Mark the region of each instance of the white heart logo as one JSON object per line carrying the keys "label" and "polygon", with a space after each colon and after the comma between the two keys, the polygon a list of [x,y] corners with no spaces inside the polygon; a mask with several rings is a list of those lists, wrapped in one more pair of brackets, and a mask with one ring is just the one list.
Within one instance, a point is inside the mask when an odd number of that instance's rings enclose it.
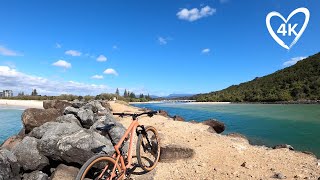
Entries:
{"label": "white heart logo", "polygon": [[[299,39],[303,33],[307,26],[309,21],[310,15],[310,13],[308,9],[306,8],[299,8],[290,13],[290,14],[286,20],[280,13],[274,11],[269,13],[266,18],[266,25],[268,30],[270,34],[277,43],[284,48],[289,50]],[[270,24],[270,21],[273,16],[275,16],[280,17],[286,24],[290,19],[292,17],[299,12],[304,13],[305,17],[305,20],[303,25],[299,32],[296,36],[292,43],[291,42],[290,46],[286,45],[278,36],[273,30]]]}

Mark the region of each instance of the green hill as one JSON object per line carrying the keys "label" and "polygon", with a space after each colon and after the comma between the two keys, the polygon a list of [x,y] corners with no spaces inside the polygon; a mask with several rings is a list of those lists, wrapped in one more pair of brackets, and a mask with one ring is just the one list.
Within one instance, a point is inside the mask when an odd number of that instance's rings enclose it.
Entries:
{"label": "green hill", "polygon": [[320,53],[319,53],[298,62],[294,65],[275,72],[269,75],[262,77],[237,85],[233,85],[225,89],[218,91],[208,93],[204,94],[199,94],[192,97],[192,99],[199,101],[219,101],[242,102],[264,102],[287,101],[312,100],[320,100]]}

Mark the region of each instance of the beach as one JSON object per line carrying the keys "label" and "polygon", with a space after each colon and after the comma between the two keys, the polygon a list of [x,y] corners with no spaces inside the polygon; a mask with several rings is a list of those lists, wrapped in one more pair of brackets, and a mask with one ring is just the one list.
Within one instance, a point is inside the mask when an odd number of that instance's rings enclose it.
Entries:
{"label": "beach", "polygon": [[[274,149],[263,146],[256,146],[250,145],[248,141],[244,138],[238,137],[234,137],[213,133],[208,131],[208,126],[201,123],[191,123],[178,121],[174,121],[170,118],[158,115],[151,117],[140,117],[139,123],[145,125],[153,126],[159,131],[161,147],[173,145],[189,148],[194,150],[195,155],[191,158],[177,160],[170,162],[160,162],[155,170],[151,172],[153,179],[193,179],[197,176],[197,179],[271,179],[278,175],[287,179],[317,179],[320,175],[320,161],[312,155],[290,150],[286,148],[278,149]],[[112,102],[110,104],[114,112],[137,112],[141,109],[127,105]],[[129,117],[122,118],[116,117],[126,128],[131,122]]]}
{"label": "beach", "polygon": [[29,108],[38,108],[43,109],[43,101],[31,100],[14,100],[0,99],[0,106],[3,107],[12,108],[16,107],[24,109]]}

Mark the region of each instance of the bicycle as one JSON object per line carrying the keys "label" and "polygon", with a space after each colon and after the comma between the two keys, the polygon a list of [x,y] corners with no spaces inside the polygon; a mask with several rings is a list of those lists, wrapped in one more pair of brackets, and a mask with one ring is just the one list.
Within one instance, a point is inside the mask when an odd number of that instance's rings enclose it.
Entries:
{"label": "bicycle", "polygon": [[[109,132],[115,125],[113,124],[108,124],[102,127],[97,127],[96,129],[103,132],[107,134],[113,145],[116,152],[111,157],[106,154],[98,154],[90,158],[81,168],[76,178],[78,180],[91,179],[100,180],[98,179],[107,180],[128,178],[130,175],[129,171],[133,166],[132,162],[132,158],[133,136],[136,131],[138,138],[136,146],[136,153],[138,164],[144,171],[148,172],[154,169],[159,161],[160,153],[160,149],[158,133],[154,127],[150,126],[144,127],[143,125],[139,125],[138,121],[138,117],[143,115],[147,115],[151,117],[159,112],[157,111],[150,111],[137,114],[121,113],[113,113],[113,115],[118,115],[121,117],[128,116],[132,116],[132,121],[129,127],[121,138],[118,143],[115,143],[111,136]],[[127,153],[123,150],[125,143],[130,137],[129,146]],[[145,153],[152,157],[147,157],[141,153]],[[152,158],[153,160],[149,159]]]}

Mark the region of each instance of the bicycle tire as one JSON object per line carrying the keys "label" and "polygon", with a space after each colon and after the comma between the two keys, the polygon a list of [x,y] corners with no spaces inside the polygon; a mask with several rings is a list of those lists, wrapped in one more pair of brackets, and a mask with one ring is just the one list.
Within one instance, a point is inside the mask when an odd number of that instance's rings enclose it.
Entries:
{"label": "bicycle tire", "polygon": [[[144,170],[148,172],[154,169],[156,166],[159,160],[160,154],[160,143],[158,134],[157,130],[153,127],[151,126],[147,126],[145,129],[147,133],[151,131],[154,135],[153,140],[156,140],[156,144],[152,144],[151,147],[151,152],[157,151],[155,152],[156,154],[155,159],[152,163],[152,164],[150,163],[151,166],[148,166],[144,163],[143,162],[141,154],[140,154],[142,149],[144,145],[141,143],[144,143],[143,138],[146,136],[142,134],[139,134],[137,142],[136,153],[137,158],[139,166]],[[144,149],[142,150],[146,151]]]}
{"label": "bicycle tire", "polygon": [[104,161],[105,162],[109,162],[114,165],[112,166],[116,165],[116,171],[118,171],[118,175],[116,176],[120,176],[116,178],[121,179],[122,179],[121,170],[121,169],[114,159],[110,157],[105,154],[98,154],[100,155],[95,155],[88,160],[86,162],[81,168],[78,173],[76,179],[77,180],[83,180],[85,179],[87,174],[92,167],[97,163]]}

